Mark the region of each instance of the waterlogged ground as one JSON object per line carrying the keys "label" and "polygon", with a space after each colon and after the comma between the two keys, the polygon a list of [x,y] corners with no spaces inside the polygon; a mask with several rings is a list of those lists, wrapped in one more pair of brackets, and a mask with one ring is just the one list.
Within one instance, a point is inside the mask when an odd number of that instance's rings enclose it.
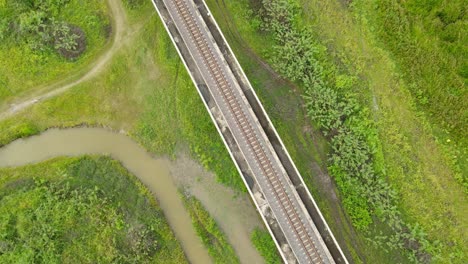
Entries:
{"label": "waterlogged ground", "polygon": [[229,243],[233,246],[242,264],[243,263],[264,263],[263,259],[255,249],[250,239],[251,232],[257,227],[263,228],[261,220],[253,204],[250,200],[247,195],[238,195],[231,189],[216,182],[215,175],[205,170],[197,163],[186,155],[179,155],[173,166],[170,167],[171,175],[178,186],[183,187],[184,191],[197,198],[209,212],[226,235]]}
{"label": "waterlogged ground", "polygon": [[106,154],[120,161],[129,171],[140,179],[154,195],[163,210],[168,222],[181,243],[185,253],[192,263],[207,263],[211,261],[199,238],[195,234],[189,217],[182,203],[177,189],[182,187],[201,201],[204,206],[218,223],[239,256],[242,263],[263,263],[263,260],[253,246],[249,238],[253,228],[261,226],[261,221],[252,204],[246,196],[238,197],[232,190],[217,183],[212,173],[208,173],[199,165],[185,155],[174,161],[163,158],[156,159],[130,139],[124,135],[97,128],[74,128],[70,129],[52,129],[37,136],[25,139],[18,140],[0,149],[0,167],[17,166],[38,162],[58,156],[77,156],[87,154]]}

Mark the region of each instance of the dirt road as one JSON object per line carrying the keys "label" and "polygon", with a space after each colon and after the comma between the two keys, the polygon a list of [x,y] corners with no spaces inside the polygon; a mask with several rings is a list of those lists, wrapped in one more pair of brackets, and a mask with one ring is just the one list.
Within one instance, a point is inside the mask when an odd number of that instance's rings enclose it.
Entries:
{"label": "dirt road", "polygon": [[5,119],[33,105],[38,102],[58,95],[77,85],[94,77],[102,70],[111,59],[119,48],[123,45],[123,41],[130,32],[125,13],[121,1],[107,0],[108,5],[110,9],[110,14],[113,20],[113,36],[112,43],[109,49],[96,60],[88,71],[82,76],[68,83],[62,84],[61,85],[56,83],[40,89],[48,92],[28,98],[23,98],[19,101],[12,104],[6,109],[0,109],[0,120]]}

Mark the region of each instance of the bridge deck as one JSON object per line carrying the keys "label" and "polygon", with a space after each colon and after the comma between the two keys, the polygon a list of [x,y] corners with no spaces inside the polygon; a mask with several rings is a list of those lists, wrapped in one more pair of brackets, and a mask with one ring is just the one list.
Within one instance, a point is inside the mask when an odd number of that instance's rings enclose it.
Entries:
{"label": "bridge deck", "polygon": [[215,102],[227,123],[239,148],[254,176],[291,248],[299,263],[334,263],[332,258],[320,235],[307,212],[260,124],[256,117],[229,67],[194,5],[192,0],[163,0],[166,7],[174,23],[183,39]]}

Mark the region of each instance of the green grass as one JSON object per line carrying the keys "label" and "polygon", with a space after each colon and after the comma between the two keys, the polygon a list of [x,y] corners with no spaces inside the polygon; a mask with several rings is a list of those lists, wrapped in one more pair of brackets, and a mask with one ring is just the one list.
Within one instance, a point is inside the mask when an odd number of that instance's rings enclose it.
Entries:
{"label": "green grass", "polygon": [[373,1],[353,1],[352,12],[367,23],[372,25],[372,32],[381,46],[388,50],[395,62],[413,97],[418,108],[426,112],[432,123],[437,125],[442,135],[450,137],[454,142],[467,144],[466,135],[468,116],[465,107],[468,103],[466,86],[468,78],[468,34],[466,11],[466,2],[461,0],[453,1],[438,0],[434,1],[398,1],[377,0]]}
{"label": "green grass", "polygon": [[[72,72],[77,72],[84,69],[103,49],[108,40],[107,31],[110,24],[108,9],[106,2],[97,0],[87,1],[69,0],[55,16],[55,20],[62,21],[75,25],[82,29],[86,36],[86,50],[77,60],[68,60],[52,49],[47,49],[43,51],[35,50],[25,41],[19,40],[13,37],[6,37],[1,39],[0,50],[0,98],[0,106],[14,98],[29,92],[34,88],[43,87],[49,84],[62,79]],[[15,16],[18,11],[14,1],[9,1],[8,5],[5,1],[0,1],[0,14],[6,17],[11,15]]]}
{"label": "green grass", "polygon": [[466,137],[468,114],[465,107],[468,102],[466,86],[468,75],[467,17],[463,14],[465,9],[463,1],[430,1],[426,2],[412,1],[355,1],[351,9],[352,13],[364,25],[373,25],[370,29],[369,38],[375,41],[376,45],[386,50],[396,66],[398,72],[406,84],[406,88],[412,96],[415,108],[424,114],[430,124],[431,129],[439,144],[445,152],[446,159],[455,172],[455,178],[468,190],[468,186],[467,137]]}
{"label": "green grass", "polygon": [[27,110],[0,122],[0,145],[4,145],[16,139],[38,133],[51,127],[100,126],[125,131],[148,150],[157,155],[167,155],[174,158],[178,150],[189,147],[192,153],[206,168],[215,172],[218,180],[240,192],[245,192],[245,188],[198,94],[176,52],[150,1],[144,1],[133,5],[124,1],[130,25],[135,30],[127,40],[127,44],[122,47],[102,73],[91,81],[82,83],[61,95],[39,103]]}
{"label": "green grass", "polygon": [[33,165],[15,168],[0,169],[0,263],[104,263],[127,262],[150,263],[187,263],[180,245],[176,240],[156,202],[149,191],[133,176],[126,171],[118,162],[106,157],[95,157],[86,156],[75,158],[58,158]]}
{"label": "green grass", "polygon": [[[52,127],[71,127],[83,125],[108,127],[118,130],[123,129],[152,153],[174,157],[178,149],[189,146],[194,156],[207,168],[214,171],[218,176],[219,181],[243,193],[245,188],[197,92],[179,58],[150,1],[127,1],[123,3],[126,8],[131,27],[135,29],[127,44],[122,47],[102,73],[91,81],[80,84],[61,95],[39,103],[9,119],[0,122],[0,145],[5,145],[17,138],[26,137],[40,132]],[[216,227],[207,213],[201,209],[200,204],[194,204],[192,208],[203,214],[207,221],[200,222],[216,240],[205,241],[212,255],[217,261],[221,261],[227,253],[234,264],[238,261],[234,252]],[[201,238],[208,233],[200,233]]]}
{"label": "green grass", "polygon": [[266,263],[269,264],[278,264],[282,263],[281,258],[276,248],[275,242],[271,239],[271,235],[266,231],[258,229],[256,229],[252,232],[251,237],[251,239],[253,243],[256,248],[264,258]]}
{"label": "green grass", "polygon": [[199,200],[192,196],[188,196],[182,192],[181,196],[184,202],[185,207],[188,211],[191,217],[193,225],[198,235],[207,249],[214,263],[240,263],[238,258],[234,250],[227,240],[225,235],[221,230],[214,219],[208,213]]}

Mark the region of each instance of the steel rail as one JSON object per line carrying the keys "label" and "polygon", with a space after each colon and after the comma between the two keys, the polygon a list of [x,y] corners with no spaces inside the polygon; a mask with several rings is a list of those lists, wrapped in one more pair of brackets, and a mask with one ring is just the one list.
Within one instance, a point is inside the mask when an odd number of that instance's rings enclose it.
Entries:
{"label": "steel rail", "polygon": [[223,99],[227,104],[232,115],[235,117],[234,120],[240,129],[243,136],[249,144],[256,158],[257,163],[265,176],[269,185],[273,191],[291,227],[306,253],[309,260],[314,263],[324,263],[322,257],[316,248],[315,244],[307,230],[290,198],[281,182],[280,177],[277,172],[273,167],[272,162],[267,155],[251,125],[235,95],[233,94],[232,89],[214,55],[206,40],[203,36],[187,5],[186,1],[182,0],[173,0],[178,12],[190,34],[190,36],[202,56],[203,62],[207,67],[214,80],[218,87],[222,92]]}

